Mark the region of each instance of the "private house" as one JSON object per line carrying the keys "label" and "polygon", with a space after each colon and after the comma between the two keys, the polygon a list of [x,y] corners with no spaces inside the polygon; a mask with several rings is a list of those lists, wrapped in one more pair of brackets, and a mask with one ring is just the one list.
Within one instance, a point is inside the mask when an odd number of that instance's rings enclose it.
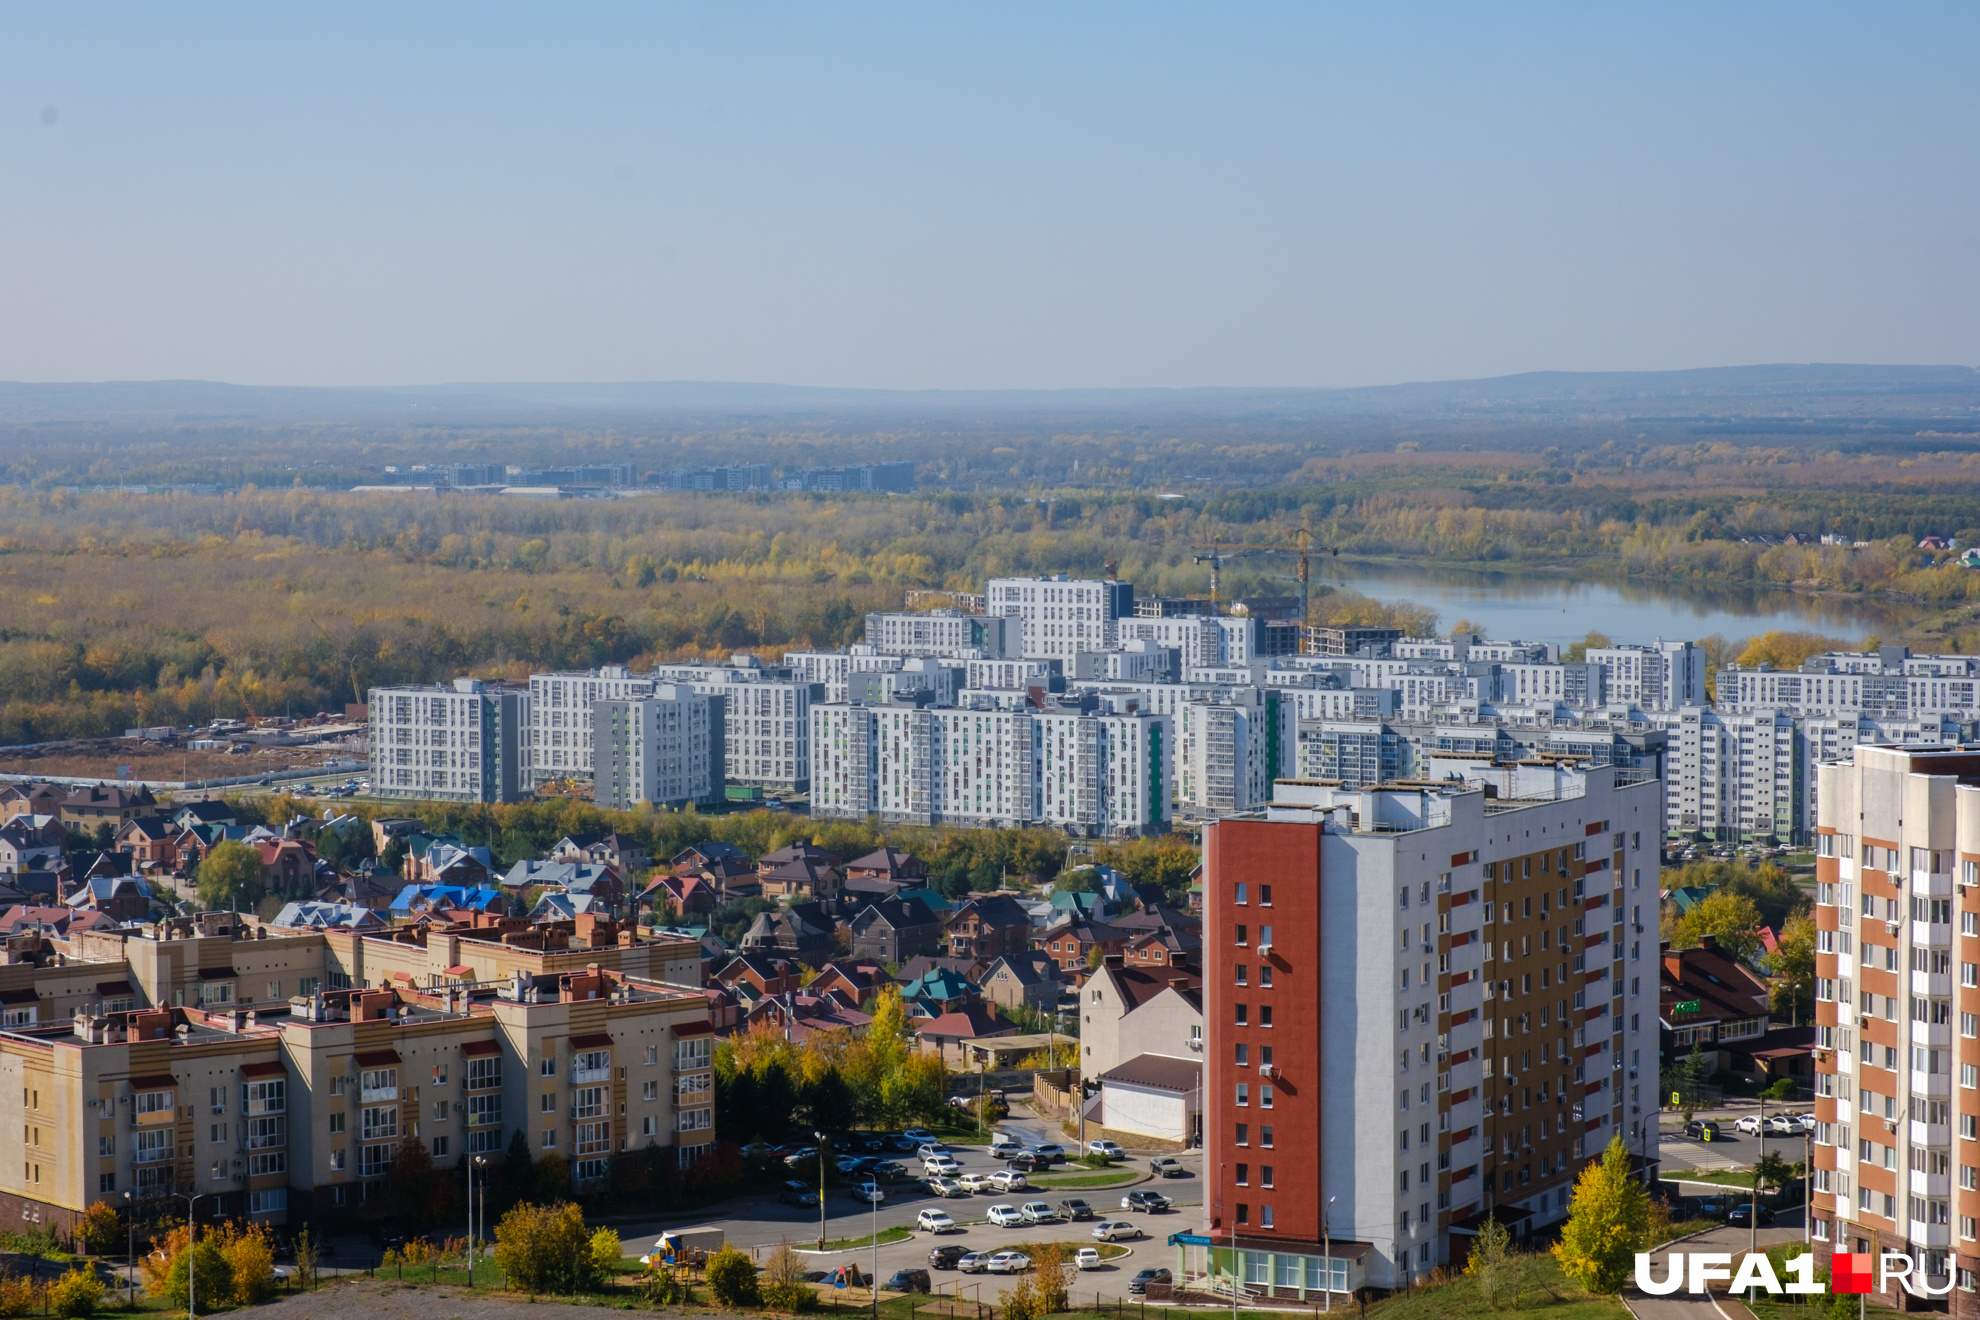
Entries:
{"label": "private house", "polygon": [[150,916],[153,897],[151,886],[144,880],[134,876],[118,876],[86,880],[64,899],[64,905],[73,910],[90,910],[102,913],[114,924],[146,921]]}
{"label": "private house", "polygon": [[980,1000],[979,987],[959,973],[946,968],[933,968],[903,984],[900,993],[904,1000],[921,1005],[928,1016],[933,1017]]}
{"label": "private house", "polygon": [[746,953],[734,956],[710,975],[711,983],[733,991],[746,986],[752,998],[783,995],[803,989],[802,966],[789,959],[757,953]]}
{"label": "private house", "polygon": [[1064,983],[1057,965],[1048,957],[1033,951],[1013,957],[1001,957],[995,960],[981,978],[981,994],[985,1001],[995,1004],[1007,1012],[1022,1007],[1045,1012],[1055,1011]]}
{"label": "private house", "polygon": [[454,840],[435,840],[415,858],[408,858],[408,879],[415,883],[480,887],[491,882],[493,875],[493,860],[487,848],[480,846],[467,847]]}
{"label": "private house", "polygon": [[745,1029],[754,1030],[760,1025],[780,1033],[788,1040],[801,1044],[816,1034],[835,1032],[856,1035],[863,1033],[872,1020],[871,1016],[833,994],[818,994],[807,991],[778,997],[765,997],[749,1008],[745,1017]]}
{"label": "private house", "polygon": [[912,854],[887,846],[845,864],[846,879],[876,879],[894,882],[905,887],[912,887],[925,883],[928,876],[927,865]]}
{"label": "private house", "polygon": [[1030,946],[1031,928],[1029,916],[1016,901],[1006,895],[986,895],[969,900],[956,910],[950,920],[947,934],[950,956],[984,961],[1021,952]]}
{"label": "private house", "polygon": [[142,786],[131,788],[116,786],[95,785],[74,790],[63,798],[57,813],[64,825],[76,830],[92,831],[105,824],[110,826],[112,833],[132,819],[155,812],[157,803],[149,789]]}
{"label": "private house", "polygon": [[1736,1049],[1753,1046],[1769,1033],[1769,995],[1767,983],[1728,953],[1720,950],[1716,936],[1706,935],[1695,949],[1673,950],[1666,942],[1660,950],[1659,1012],[1663,1041],[1663,1066],[1670,1067],[1687,1056],[1696,1042],[1710,1065],[1709,1071],[1732,1070]]}
{"label": "private house", "polygon": [[1064,975],[1079,977],[1100,956],[1123,952],[1131,937],[1128,931],[1088,918],[1074,916],[1046,930],[1040,937],[1039,946],[1059,967]]}
{"label": "private house", "polygon": [[942,947],[942,930],[938,918],[917,900],[893,898],[871,903],[856,913],[849,923],[852,953],[855,957],[870,958],[886,964],[898,965],[917,955],[936,952]]}
{"label": "private house", "polygon": [[836,959],[826,963],[806,988],[816,994],[834,993],[852,1005],[864,1006],[891,982],[882,966],[872,959]]}
{"label": "private house", "polygon": [[1201,936],[1192,931],[1185,933],[1169,927],[1140,935],[1129,941],[1123,950],[1124,962],[1130,966],[1155,968],[1200,965]]}
{"label": "private house", "polygon": [[1018,1026],[1001,1017],[992,1006],[970,1002],[918,1024],[915,1029],[920,1052],[937,1056],[949,1068],[973,1072],[975,1066],[969,1046],[974,1041],[1018,1035]]}
{"label": "private house", "polygon": [[816,903],[794,903],[789,908],[760,912],[741,940],[742,951],[772,954],[795,960],[809,967],[820,967],[833,956],[836,948],[833,922]]}
{"label": "private house", "polygon": [[6,822],[22,816],[59,816],[63,802],[69,795],[69,790],[52,784],[35,782],[0,784],[0,822]]}
{"label": "private house", "polygon": [[313,843],[291,839],[262,839],[253,844],[263,863],[267,887],[272,892],[291,896],[314,893],[318,861]]}
{"label": "private house", "polygon": [[762,896],[769,898],[785,897],[821,901],[835,900],[842,892],[843,874],[834,864],[824,864],[807,857],[798,857],[766,870],[759,866],[758,877]]}
{"label": "private house", "polygon": [[573,862],[586,861],[610,867],[623,876],[630,876],[650,866],[650,857],[645,847],[627,836],[612,833],[569,835],[560,840],[551,851],[550,860]]}
{"label": "private house", "polygon": [[762,875],[792,862],[804,861],[821,868],[838,868],[842,866],[842,859],[811,842],[801,840],[765,854],[757,860],[757,869]]}
{"label": "private house", "polygon": [[388,925],[375,911],[358,905],[310,900],[300,900],[287,903],[269,924],[286,929],[309,930],[337,930],[363,933],[383,931]]}
{"label": "private house", "polygon": [[223,800],[191,802],[175,805],[168,818],[182,829],[196,825],[212,825],[235,826],[239,824],[237,813],[230,804]]}
{"label": "private house", "polygon": [[1107,957],[1080,989],[1080,1058],[1082,1075],[1092,1079],[1143,1053],[1193,1060],[1201,1057],[1204,1035],[1202,980],[1197,971],[1173,967],[1153,970],[1126,966],[1121,956]]}
{"label": "private house", "polygon": [[[17,874],[23,871],[58,868],[66,856],[66,836],[59,824],[47,817],[15,816],[0,826],[0,874]],[[48,820],[52,828],[39,827],[33,823],[38,820]]]}
{"label": "private house", "polygon": [[697,871],[727,863],[738,863],[754,869],[746,854],[733,844],[710,840],[684,849],[669,859],[669,866],[677,871]]}

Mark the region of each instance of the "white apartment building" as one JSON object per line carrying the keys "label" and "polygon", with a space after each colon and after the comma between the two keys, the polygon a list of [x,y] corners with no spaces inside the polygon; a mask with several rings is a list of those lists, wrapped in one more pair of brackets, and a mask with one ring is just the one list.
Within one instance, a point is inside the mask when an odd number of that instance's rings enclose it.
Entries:
{"label": "white apartment building", "polygon": [[1689,642],[1667,642],[1659,639],[1653,644],[1591,648],[1585,653],[1585,660],[1604,669],[1607,699],[1635,704],[1646,711],[1676,711],[1687,705],[1705,704],[1705,651]]}
{"label": "white apartment building", "polygon": [[1183,667],[1221,664],[1224,660],[1226,635],[1216,619],[1198,615],[1180,615],[1160,618],[1129,617],[1118,621],[1116,632],[1119,642],[1141,641],[1179,653]]}
{"label": "white apartment building", "polygon": [[550,780],[591,778],[593,770],[591,705],[598,700],[627,700],[650,694],[655,686],[651,676],[636,676],[623,666],[606,666],[597,670],[533,674],[529,680],[530,702],[526,779],[530,786]]}
{"label": "white apartment building", "polygon": [[1171,815],[1172,788],[1169,777],[1170,717],[1145,711],[1130,700],[1092,712],[1047,709],[1036,714],[1038,822],[1081,834],[1115,836],[1166,833]]}
{"label": "white apartment building", "polygon": [[1021,622],[1021,654],[1027,658],[1056,658],[1067,662],[1081,650],[1104,650],[1116,646],[1116,622],[1133,616],[1133,584],[1118,581],[1074,580],[1062,574],[1047,577],[990,579],[986,587],[986,615],[1018,618]]}
{"label": "white apartment building", "polygon": [[1187,812],[1198,815],[1222,815],[1259,808],[1269,800],[1283,734],[1277,726],[1281,713],[1275,692],[1270,706],[1258,701],[1195,701],[1183,703],[1175,719],[1176,803]]}
{"label": "white apartment building", "polygon": [[374,688],[368,691],[372,790],[380,796],[435,801],[511,803],[529,797],[526,750],[529,733],[531,698],[526,690],[462,677],[450,684]]}
{"label": "white apartment building", "polygon": [[972,615],[946,608],[925,613],[868,613],[865,623],[865,643],[876,651],[906,657],[913,656],[998,659],[1018,657],[1021,646],[1021,622],[999,616]]}
{"label": "white apartment building", "polygon": [[800,792],[807,787],[810,768],[810,705],[824,699],[824,685],[790,678],[786,671],[762,669],[751,656],[736,656],[728,666],[662,665],[652,670],[655,681],[687,685],[700,694],[723,697],[724,770],[729,783]]}
{"label": "white apartment building", "polygon": [[1639,935],[1624,914],[1657,900],[1655,846],[1662,806],[1654,781],[1612,768],[1555,769],[1481,766],[1468,781],[1442,789],[1353,790],[1285,782],[1267,809],[1207,824],[1204,844],[1205,1232],[1219,1251],[1236,1249],[1246,1286],[1311,1307],[1325,1291],[1399,1287],[1440,1267],[1458,1267],[1482,1218],[1497,1211],[1538,1230],[1564,1219],[1579,1171],[1618,1136],[1647,1183],[1658,1169],[1659,962],[1655,934]]}
{"label": "white apartment building", "polygon": [[600,805],[622,810],[645,802],[679,809],[691,803],[712,804],[723,796],[723,697],[700,694],[683,685],[658,684],[649,695],[628,700],[602,700],[593,703],[594,799]]}
{"label": "white apartment building", "polygon": [[969,689],[1002,689],[1021,690],[1033,687],[1047,689],[1062,670],[1058,662],[1038,659],[998,660],[978,659],[965,662],[965,686]]}

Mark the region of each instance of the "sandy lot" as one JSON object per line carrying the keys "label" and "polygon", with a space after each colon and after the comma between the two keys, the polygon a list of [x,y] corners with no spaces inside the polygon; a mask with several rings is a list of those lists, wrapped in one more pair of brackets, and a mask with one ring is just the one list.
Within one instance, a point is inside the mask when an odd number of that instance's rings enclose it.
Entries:
{"label": "sandy lot", "polygon": [[[328,1283],[313,1292],[295,1294],[270,1304],[237,1313],[261,1320],[351,1320],[356,1315],[372,1320],[599,1320],[591,1313],[604,1307],[540,1300],[532,1304],[526,1294],[467,1290],[453,1287],[422,1287],[385,1281],[353,1280]],[[696,1308],[696,1320],[723,1320],[722,1313]],[[665,1314],[635,1303],[634,1309],[646,1315]],[[705,1287],[697,1290],[697,1297],[706,1299]]]}
{"label": "sandy lot", "polygon": [[296,767],[313,767],[334,756],[355,755],[344,748],[286,747],[256,748],[244,754],[189,750],[169,745],[120,739],[95,739],[62,743],[30,750],[0,753],[0,773],[116,779],[119,766],[130,765],[133,779],[173,781],[255,775]]}

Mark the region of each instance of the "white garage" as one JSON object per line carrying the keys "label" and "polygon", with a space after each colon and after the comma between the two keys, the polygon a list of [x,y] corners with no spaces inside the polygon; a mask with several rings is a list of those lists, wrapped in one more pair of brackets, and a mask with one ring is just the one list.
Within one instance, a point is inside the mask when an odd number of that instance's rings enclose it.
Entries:
{"label": "white garage", "polygon": [[1185,1145],[1197,1144],[1200,1138],[1201,1061],[1144,1053],[1100,1075],[1099,1113],[1088,1110],[1089,1123],[1096,1118],[1107,1130]]}

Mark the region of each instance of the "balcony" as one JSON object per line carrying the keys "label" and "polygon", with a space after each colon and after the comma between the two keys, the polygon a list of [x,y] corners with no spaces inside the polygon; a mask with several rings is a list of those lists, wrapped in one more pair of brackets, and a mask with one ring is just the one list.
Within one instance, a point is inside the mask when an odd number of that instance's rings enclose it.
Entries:
{"label": "balcony", "polygon": [[1949,947],[1951,940],[1951,925],[1946,923],[1930,923],[1913,920],[1911,924],[1911,939],[1914,944],[1941,947]]}
{"label": "balcony", "polygon": [[603,1082],[610,1082],[612,1075],[612,1067],[608,1064],[600,1067],[573,1070],[571,1077],[571,1083],[576,1084]]}
{"label": "balcony", "polygon": [[1942,1148],[1947,1147],[1950,1143],[1950,1126],[1946,1124],[1930,1124],[1913,1120],[1909,1122],[1909,1140],[1911,1144]]}
{"label": "balcony", "polygon": [[1927,1096],[1935,1098],[1948,1098],[1950,1094],[1950,1076],[1945,1073],[1930,1073],[1913,1069],[1910,1074],[1911,1082],[1911,1091],[1914,1096]]}
{"label": "balcony", "polygon": [[1922,1245],[1928,1248],[1946,1249],[1951,1245],[1950,1224],[1929,1224],[1916,1220],[1910,1220],[1909,1225],[1910,1242],[1913,1246]]}
{"label": "balcony", "polygon": [[1951,977],[1949,972],[1940,973],[1920,971],[1912,971],[1910,975],[1910,990],[1916,994],[1941,997],[1949,996],[1951,992]]}
{"label": "balcony", "polygon": [[362,1088],[360,1092],[360,1100],[364,1103],[369,1103],[398,1100],[399,1096],[399,1088],[395,1085],[387,1086]]}

